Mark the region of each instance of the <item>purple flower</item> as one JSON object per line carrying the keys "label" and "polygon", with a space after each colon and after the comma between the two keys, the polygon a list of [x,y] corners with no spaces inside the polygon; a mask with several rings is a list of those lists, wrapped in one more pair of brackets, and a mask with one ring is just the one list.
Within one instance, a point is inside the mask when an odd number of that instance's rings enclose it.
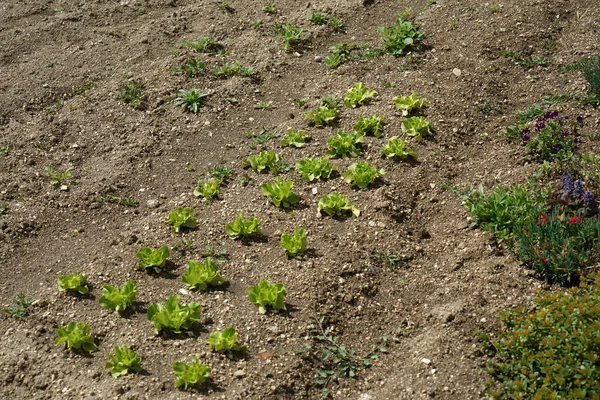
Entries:
{"label": "purple flower", "polygon": [[583,202],[584,208],[589,209],[593,209],[595,205],[595,201],[594,196],[592,192],[586,191],[583,196]]}
{"label": "purple flower", "polygon": [[577,121],[581,128],[582,127],[584,126],[584,121],[583,117],[579,116],[577,117]]}
{"label": "purple flower", "polygon": [[522,139],[523,143],[524,144],[528,143],[530,139],[530,136],[528,135],[524,135]]}
{"label": "purple flower", "polygon": [[562,144],[559,143],[555,145],[555,147],[554,152],[556,153],[562,148]]}
{"label": "purple flower", "polygon": [[563,185],[562,192],[570,196],[572,193],[574,189],[574,185],[572,177],[568,174],[563,174],[562,177]]}
{"label": "purple flower", "polygon": [[579,201],[583,195],[583,184],[581,180],[582,179],[577,179],[574,183],[574,188],[572,194],[573,198],[575,201]]}

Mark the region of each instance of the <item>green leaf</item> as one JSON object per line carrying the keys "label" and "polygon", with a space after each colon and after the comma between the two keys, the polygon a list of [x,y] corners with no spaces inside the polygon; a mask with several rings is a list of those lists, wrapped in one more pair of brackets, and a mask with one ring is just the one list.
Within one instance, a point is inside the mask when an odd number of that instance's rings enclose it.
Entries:
{"label": "green leaf", "polygon": [[347,171],[344,176],[345,181],[349,183],[354,182],[358,187],[362,189],[367,187],[375,181],[375,179],[385,174],[383,169],[379,170],[375,167],[371,166],[366,162],[362,161],[362,162],[355,163],[349,166]]}
{"label": "green leaf", "polygon": [[357,82],[352,88],[348,90],[344,99],[344,104],[349,108],[355,108],[358,106],[363,105],[371,101],[377,92],[374,90],[368,90],[362,82]]}
{"label": "green leaf", "polygon": [[196,303],[192,302],[184,306],[180,306],[180,296],[173,295],[168,298],[164,306],[158,303],[154,303],[147,309],[147,318],[154,327],[157,335],[162,329],[173,333],[179,334],[184,330],[190,329],[199,322],[201,314],[200,305]]}
{"label": "green leaf", "polygon": [[291,188],[293,187],[293,182],[290,180],[283,183],[280,178],[276,177],[273,183],[266,183],[261,186],[261,190],[263,194],[271,198],[274,204],[278,207],[288,208],[297,203],[300,199],[297,195],[291,192]]}
{"label": "green leaf", "polygon": [[299,255],[303,254],[307,247],[306,231],[300,227],[295,227],[294,234],[290,235],[285,233],[282,234],[280,244],[281,248],[285,250],[288,257],[295,257]]}
{"label": "green leaf", "polygon": [[295,133],[293,129],[289,129],[286,131],[286,135],[280,142],[281,146],[298,147],[296,148],[302,147],[305,145],[307,130],[299,130]]}
{"label": "green leaf", "polygon": [[171,225],[175,232],[180,232],[181,228],[185,227],[192,229],[196,227],[197,221],[194,217],[194,209],[189,207],[184,208],[180,207],[175,210],[171,212],[165,222]]}
{"label": "green leaf", "polygon": [[385,156],[388,158],[397,157],[401,159],[405,159],[411,157],[417,160],[417,155],[414,151],[406,145],[406,140],[400,139],[396,136],[390,138],[387,144],[383,148],[381,152],[381,156]]}
{"label": "green leaf", "polygon": [[150,248],[144,247],[141,248],[136,255],[140,260],[140,264],[143,269],[153,268],[156,273],[160,273],[165,265],[167,259],[170,255],[170,250],[166,245],[156,250]]}
{"label": "green leaf", "polygon": [[337,135],[329,138],[327,142],[328,146],[327,154],[332,156],[345,158],[350,157],[357,157],[361,153],[361,149],[357,146],[364,142],[364,136],[359,133],[346,133],[340,129]]}
{"label": "green leaf", "polygon": [[405,116],[410,115],[408,114],[414,110],[422,109],[421,108],[428,105],[428,101],[425,99],[419,99],[419,98],[416,92],[412,91],[410,96],[395,97],[392,102],[396,107],[397,109],[402,111],[402,115]]}
{"label": "green leaf", "polygon": [[273,152],[263,151],[261,152],[250,156],[242,162],[242,167],[245,168],[251,167],[255,172],[261,173],[265,171],[269,170],[276,173],[280,170],[279,165],[283,163],[283,158],[279,155]]}
{"label": "green leaf", "polygon": [[59,276],[58,281],[58,286],[60,291],[75,292],[82,294],[86,294],[90,291],[86,283],[88,277],[84,274],[78,274],[74,273],[70,275]]}
{"label": "green leaf", "polygon": [[193,358],[191,365],[181,362],[175,362],[173,365],[173,369],[174,373],[177,378],[175,385],[178,388],[183,386],[185,390],[192,387],[202,386],[208,382],[210,378],[210,369],[207,365],[201,364],[197,358]]}
{"label": "green leaf", "polygon": [[335,191],[323,197],[319,201],[318,208],[319,214],[322,210],[330,216],[334,215],[341,216],[345,213],[350,212],[356,217],[360,216],[360,211],[350,203],[348,197],[336,191]]}
{"label": "green leaf", "polygon": [[218,266],[212,261],[211,257],[205,257],[203,265],[193,260],[188,261],[188,271],[182,275],[182,282],[189,286],[191,289],[204,290],[209,286],[218,286],[223,285],[224,281],[220,274]]}
{"label": "green leaf", "polygon": [[246,221],[244,218],[244,213],[240,212],[238,216],[234,222],[226,224],[225,228],[228,235],[233,239],[243,238],[247,238],[255,235],[260,234],[259,224],[259,220],[253,217],[249,217]]}
{"label": "green leaf", "polygon": [[94,342],[94,338],[89,334],[90,326],[85,323],[80,323],[70,322],[67,326],[59,327],[58,330],[58,336],[55,340],[55,345],[65,343],[68,349],[76,350],[80,350],[91,353],[97,349],[97,347]]}
{"label": "green leaf", "polygon": [[337,166],[332,166],[329,161],[329,157],[325,157],[318,159],[310,158],[301,160],[297,162],[295,167],[297,171],[301,174],[303,180],[309,181],[313,181],[317,179],[329,179],[333,171],[337,170]]}
{"label": "green leaf", "polygon": [[401,124],[402,131],[408,135],[414,137],[418,141],[422,140],[423,137],[431,136],[433,134],[431,125],[430,121],[421,116],[416,116],[405,119]]}
{"label": "green leaf", "polygon": [[236,330],[232,327],[228,327],[221,332],[211,332],[209,338],[207,342],[210,346],[211,350],[224,353],[231,352],[247,352],[247,346],[240,346],[237,342],[238,334]]}
{"label": "green leaf", "polygon": [[198,185],[193,192],[194,196],[199,197],[201,196],[208,200],[211,200],[219,196],[220,190],[221,180],[215,178],[211,178],[206,180],[198,180]]}
{"label": "green leaf", "polygon": [[337,109],[337,105],[319,105],[315,110],[305,113],[305,119],[313,120],[312,121],[316,127],[322,127],[333,124],[337,119],[339,115],[339,110]]}
{"label": "green leaf", "polygon": [[409,48],[422,39],[424,32],[416,27],[412,21],[408,20],[410,13],[410,9],[406,12],[398,15],[395,27],[378,27],[378,31],[383,37],[383,45],[385,52],[386,52],[396,57],[403,55],[406,49]]}
{"label": "green leaf", "polygon": [[111,373],[113,377],[117,377],[125,375],[131,372],[137,372],[141,371],[141,357],[133,350],[126,345],[120,347],[115,345],[114,354],[109,354],[108,357],[112,360],[105,364],[105,369],[111,369]]}
{"label": "green leaf", "polygon": [[360,134],[364,136],[370,134],[376,137],[381,137],[382,135],[384,119],[382,116],[372,115],[368,117],[359,117],[357,124],[355,124],[353,128],[355,132]]}
{"label": "green leaf", "polygon": [[287,293],[286,289],[284,288],[283,284],[271,284],[268,280],[262,279],[261,280],[258,285],[249,287],[247,291],[248,291],[250,301],[258,307],[260,313],[263,314],[267,312],[267,307],[270,307],[273,311],[277,312],[281,310],[286,310],[284,299]]}
{"label": "green leaf", "polygon": [[102,295],[99,300],[100,305],[110,310],[114,310],[118,312],[123,312],[128,307],[132,306],[135,302],[137,294],[137,285],[132,279],[123,284],[121,288],[114,287],[110,285],[104,285],[102,292]]}

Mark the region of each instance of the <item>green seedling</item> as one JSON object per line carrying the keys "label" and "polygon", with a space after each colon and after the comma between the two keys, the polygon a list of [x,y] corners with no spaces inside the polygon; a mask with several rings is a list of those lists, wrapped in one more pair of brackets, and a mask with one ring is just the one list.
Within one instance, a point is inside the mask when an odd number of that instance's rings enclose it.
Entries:
{"label": "green seedling", "polygon": [[283,158],[279,155],[273,152],[263,151],[258,154],[255,154],[250,156],[242,162],[242,167],[245,168],[251,167],[254,171],[260,173],[269,170],[275,172],[279,170],[279,165],[283,162]]}
{"label": "green seedling", "polygon": [[63,173],[55,171],[54,170],[51,166],[46,166],[44,169],[47,175],[51,180],[51,184],[56,187],[62,185],[65,180],[71,176],[72,167],[67,168]]}
{"label": "green seedling", "polygon": [[289,129],[286,131],[286,135],[280,142],[281,146],[286,146],[299,148],[304,146],[306,142],[306,139],[310,139],[307,135],[307,130],[299,130],[295,133],[293,129]]}
{"label": "green seedling", "polygon": [[398,110],[401,110],[403,116],[408,116],[412,111],[420,109],[428,105],[428,101],[425,99],[419,99],[419,98],[416,92],[412,91],[410,96],[393,97],[392,102]]}
{"label": "green seedling", "polygon": [[247,352],[247,346],[240,346],[237,341],[238,341],[238,334],[236,330],[232,327],[228,327],[221,332],[211,332],[208,340],[207,341],[212,351],[223,353],[229,353],[236,352],[243,353]]}
{"label": "green seedling", "polygon": [[185,41],[178,44],[178,47],[183,48],[189,48],[197,52],[201,53],[218,54],[223,51],[222,46],[218,44],[214,38],[208,37],[202,37],[197,41]]}
{"label": "green seedling", "polygon": [[276,14],[277,12],[276,4],[275,3],[271,3],[264,6],[263,5],[262,11],[266,14]]}
{"label": "green seedling", "polygon": [[200,92],[196,89],[192,89],[188,91],[181,89],[179,92],[179,96],[175,100],[175,105],[181,107],[186,111],[190,112],[197,113],[200,107],[201,107],[205,104],[208,94]]}
{"label": "green seedling", "polygon": [[273,33],[278,37],[282,38],[284,41],[283,47],[282,45],[283,50],[287,50],[291,46],[295,46],[299,44],[301,40],[301,36],[305,31],[304,29],[293,24],[275,24],[272,28]]}
{"label": "green seedling", "polygon": [[399,57],[418,43],[424,37],[424,32],[416,27],[416,25],[409,19],[411,11],[409,7],[404,13],[397,15],[396,26],[394,27],[379,27],[378,32],[383,36],[383,48],[385,52],[390,54],[395,57]]}
{"label": "green seedling", "polygon": [[72,275],[58,276],[58,286],[60,291],[64,291],[74,293],[85,294],[89,293],[89,289],[86,283],[88,277],[84,274],[79,274],[73,273]]}
{"label": "green seedling", "polygon": [[105,369],[110,369],[113,377],[123,376],[129,373],[141,371],[141,357],[133,350],[126,345],[121,347],[117,346],[114,347],[114,354],[109,354],[110,361],[105,364]]}
{"label": "green seedling", "polygon": [[143,90],[145,85],[143,82],[134,80],[122,87],[121,91],[118,93],[117,98],[123,101],[124,103],[129,105],[134,108],[140,108],[145,98],[145,95]]}
{"label": "green seedling", "polygon": [[306,251],[307,245],[307,236],[306,232],[303,228],[299,227],[295,227],[293,235],[288,234],[284,232],[281,236],[280,243],[280,247],[285,250],[288,257],[293,258],[302,255]]}
{"label": "green seedling", "polygon": [[416,116],[405,119],[401,124],[401,128],[403,132],[412,137],[416,140],[419,141],[426,137],[433,135],[431,123],[423,117],[419,116]]}
{"label": "green seedling", "polygon": [[337,167],[330,164],[328,157],[324,157],[319,159],[311,158],[301,160],[297,162],[295,167],[297,171],[301,174],[303,180],[309,181],[311,182],[318,179],[329,179],[332,173],[337,170]]}
{"label": "green seedling", "polygon": [[175,232],[179,233],[182,228],[194,229],[197,225],[197,221],[194,217],[195,212],[193,208],[187,207],[186,208],[178,207],[177,210],[171,211],[168,217],[165,222],[170,225]]}
{"label": "green seedling", "polygon": [[220,165],[216,166],[212,166],[210,170],[210,174],[213,178],[225,183],[233,176],[233,170],[229,167],[225,165]]}
{"label": "green seedling", "polygon": [[376,137],[381,137],[383,129],[384,119],[382,116],[372,115],[368,117],[359,117],[358,121],[353,128],[355,132],[360,134],[364,136],[371,134]]}
{"label": "green seedling", "polygon": [[70,322],[67,326],[59,327],[58,330],[58,337],[54,340],[55,345],[65,343],[68,349],[84,351],[90,353],[97,349],[93,336],[89,334],[90,326],[85,323],[80,323]]}
{"label": "green seedling", "polygon": [[221,180],[214,178],[209,179],[205,180],[198,179],[198,185],[193,192],[194,196],[198,197],[202,196],[207,200],[212,200],[218,197],[220,192]]}
{"label": "green seedling", "polygon": [[120,312],[125,311],[127,307],[131,307],[135,304],[137,293],[137,285],[132,279],[123,284],[120,288],[109,285],[104,285],[102,292],[102,295],[99,300],[100,305],[109,310]]}
{"label": "green seedling", "polygon": [[406,145],[406,140],[400,139],[396,136],[390,138],[387,144],[383,148],[380,155],[385,157],[390,158],[396,157],[400,159],[406,159],[410,157],[416,160],[417,156],[416,152]]}
{"label": "green seedling", "polygon": [[348,90],[344,99],[344,104],[349,108],[355,108],[362,105],[369,103],[377,92],[374,90],[368,90],[362,82],[357,82],[352,88]]}
{"label": "green seedling", "polygon": [[200,321],[201,311],[199,304],[192,302],[184,306],[180,306],[180,296],[173,295],[168,298],[164,306],[158,303],[154,303],[148,308],[147,317],[150,322],[154,327],[157,334],[162,330],[173,333],[179,334],[184,330],[192,329]]}
{"label": "green seedling", "polygon": [[184,74],[191,78],[196,78],[204,72],[205,68],[205,64],[200,59],[190,58],[183,63],[180,67],[173,69],[175,73],[180,74]]}
{"label": "green seedling", "polygon": [[252,286],[248,288],[249,300],[258,307],[259,313],[264,314],[267,312],[267,308],[269,308],[276,312],[283,310],[286,311],[286,307],[284,299],[287,294],[287,292],[283,284],[271,284],[267,279],[262,279],[257,286]]}
{"label": "green seedling", "polygon": [[323,13],[317,11],[313,11],[309,17],[309,21],[314,25],[321,26],[321,25],[325,25],[328,23],[328,19],[326,15]]}
{"label": "green seedling", "polygon": [[9,150],[9,146],[7,145],[1,145],[0,148],[0,154],[1,156],[5,156],[8,155]]}
{"label": "green seedling", "polygon": [[170,250],[166,245],[156,250],[146,247],[141,248],[136,255],[140,260],[140,264],[142,268],[146,270],[152,268],[156,273],[160,273],[164,267],[166,263],[167,259],[170,255]]}
{"label": "green seedling", "polygon": [[344,33],[345,31],[345,25],[343,20],[333,16],[331,16],[327,24],[330,28],[331,27],[334,32],[339,33]]}
{"label": "green seedling", "polygon": [[349,183],[353,183],[357,186],[362,189],[367,187],[375,181],[379,177],[385,174],[383,169],[377,170],[377,168],[368,164],[368,162],[362,161],[353,164],[349,166],[347,171],[344,175],[345,181]]}
{"label": "green seedling", "polygon": [[251,67],[244,67],[240,61],[236,61],[232,64],[226,62],[222,67],[213,69],[211,72],[214,77],[221,79],[226,79],[235,76],[247,77],[251,77],[255,75],[255,70]]}
{"label": "green seedling", "polygon": [[305,113],[305,119],[313,120],[312,121],[316,127],[322,127],[333,124],[337,119],[339,115],[339,110],[336,108],[331,108],[327,106],[321,105],[314,110]]}
{"label": "green seedling", "polygon": [[318,209],[319,215],[322,211],[331,216],[342,216],[350,211],[356,218],[360,215],[360,211],[350,203],[348,197],[334,190],[332,193],[323,197],[319,201],[318,205]]}
{"label": "green seedling", "polygon": [[201,291],[206,289],[209,287],[217,287],[222,285],[224,281],[220,274],[218,265],[214,263],[210,257],[206,257],[203,264],[196,262],[198,261],[192,260],[188,261],[188,270],[182,276],[182,282],[188,286],[189,288]]}
{"label": "green seedling", "polygon": [[186,391],[189,388],[201,387],[210,381],[210,369],[207,365],[201,364],[197,358],[193,358],[191,366],[183,362],[175,362],[173,365],[173,370],[177,379],[174,385],[179,388],[183,387]]}
{"label": "green seedling", "polygon": [[35,301],[26,297],[24,293],[19,293],[18,297],[16,301],[16,305],[6,307],[3,311],[8,314],[12,316],[15,320],[20,320],[26,316],[29,312],[29,308],[35,303]]}
{"label": "green seedling", "polygon": [[232,12],[234,10],[232,6],[230,5],[229,0],[222,0],[219,4],[218,2],[218,7],[228,12]]}
{"label": "green seedling", "polygon": [[226,232],[232,239],[247,238],[260,234],[259,224],[259,220],[253,217],[250,217],[246,220],[243,212],[240,212],[237,217],[233,223],[229,223],[225,225]]}
{"label": "green seedling", "polygon": [[283,183],[280,178],[276,177],[273,183],[265,183],[261,186],[261,190],[263,194],[271,198],[275,206],[279,207],[288,208],[297,203],[300,199],[297,195],[291,192],[294,183],[290,180]]}
{"label": "green seedling", "polygon": [[255,109],[265,110],[269,109],[273,102],[274,101],[267,101],[265,102],[260,102],[256,103],[253,107]]}
{"label": "green seedling", "polygon": [[328,147],[327,154],[336,157],[346,158],[349,157],[357,157],[361,153],[360,144],[364,142],[364,136],[358,133],[346,133],[341,130],[339,130],[337,135],[329,138],[327,142]]}

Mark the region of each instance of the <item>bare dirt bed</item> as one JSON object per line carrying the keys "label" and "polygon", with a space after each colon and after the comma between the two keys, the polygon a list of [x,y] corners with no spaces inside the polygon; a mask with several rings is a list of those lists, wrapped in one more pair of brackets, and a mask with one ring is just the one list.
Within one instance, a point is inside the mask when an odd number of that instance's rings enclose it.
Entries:
{"label": "bare dirt bed", "polygon": [[[526,164],[523,149],[496,137],[500,130],[513,122],[515,113],[548,95],[586,89],[581,74],[559,74],[559,66],[599,52],[600,10],[588,1],[436,1],[325,1],[317,3],[278,0],[276,15],[264,14],[262,1],[231,0],[229,10],[209,0],[35,1],[0,2],[0,146],[8,144],[8,153],[0,156],[0,204],[8,207],[0,216],[0,303],[9,306],[21,292],[38,301],[20,322],[4,314],[0,319],[0,397],[7,399],[184,399],[200,397],[230,399],[316,399],[325,394],[314,382],[324,365],[315,354],[300,351],[308,344],[320,349],[313,332],[321,325],[361,358],[388,342],[372,365],[326,386],[334,399],[480,399],[487,379],[473,330],[495,325],[498,311],[528,302],[542,283],[483,232],[472,228],[459,199],[441,186],[482,183],[488,188],[521,182],[537,167]],[[340,129],[351,130],[358,117],[376,113],[385,117],[384,139],[369,137],[360,159],[375,163],[387,173],[376,187],[357,191],[340,178],[307,184],[292,169],[284,176],[293,180],[302,203],[291,212],[279,211],[261,192],[260,185],[273,177],[241,169],[241,160],[265,148],[282,154],[287,163],[325,153],[327,138]],[[426,33],[421,49],[399,58],[386,56],[354,61],[332,71],[323,64],[329,47],[344,41],[381,46],[377,26],[392,26],[405,7],[412,6],[416,22]],[[392,97],[410,94],[413,89],[431,102],[425,113],[437,132],[432,139],[410,143],[420,157],[416,163],[382,160],[378,154],[389,137],[400,134],[401,115],[391,104]],[[191,333],[167,338],[155,334],[144,312],[152,302],[162,302],[173,293],[202,304],[202,324]],[[191,54],[177,43],[211,35],[228,51],[226,55],[195,54],[211,69],[236,60],[256,70],[256,78],[215,79],[207,72],[193,79],[173,72]],[[358,81],[377,91],[374,103],[355,109],[344,108],[338,126],[320,129],[307,125],[302,100],[312,110],[326,94],[343,94]],[[181,294],[181,277],[189,259],[200,259],[206,245],[226,249],[229,260],[220,265],[226,289]],[[245,290],[263,278],[286,285],[288,313],[260,315]],[[89,322],[99,350],[87,356],[53,345],[57,328],[71,321]],[[196,393],[175,389],[172,363],[194,357],[211,367],[212,385]],[[138,305],[124,317],[97,304],[104,284],[119,285],[132,278],[139,286]],[[217,201],[207,202],[193,196],[195,181],[221,162],[233,168],[236,173]],[[132,344],[143,360],[144,372],[115,379],[103,367],[115,345]],[[249,350],[247,357],[230,358],[210,352],[206,340],[210,332],[234,325]],[[342,220],[316,216],[319,197],[335,189],[347,194],[362,215]],[[260,219],[264,238],[247,244],[229,239],[223,229],[241,210]],[[165,245],[173,249],[168,271],[155,276],[140,270],[135,255],[142,245],[155,248]],[[308,130],[313,140],[302,149],[280,148],[278,138],[257,145],[246,132],[282,132],[289,128]],[[297,226],[307,229],[311,252],[303,258],[289,261],[279,246],[279,236]],[[137,110],[116,99],[127,72],[145,83],[146,102]],[[199,228],[176,235],[163,220],[178,206],[195,207]],[[88,296],[73,296],[57,291],[56,277],[74,272],[87,273],[91,291]],[[301,46],[285,51],[269,27],[276,23],[294,23],[306,29]],[[209,94],[207,104],[195,115],[173,105],[179,90],[194,88]],[[336,33],[326,26],[314,26],[306,19],[316,9],[345,20],[346,33]],[[553,64],[526,69],[501,53],[506,47],[525,56],[551,60]],[[67,190],[54,188],[43,170],[47,165],[61,171],[73,167]],[[132,197],[140,204],[135,208],[101,200],[109,196]],[[399,259],[392,270],[376,253],[395,252]],[[342,174],[354,160],[332,160]],[[598,114],[588,114],[589,130],[598,129]],[[273,101],[267,110],[254,109],[255,103]]]}

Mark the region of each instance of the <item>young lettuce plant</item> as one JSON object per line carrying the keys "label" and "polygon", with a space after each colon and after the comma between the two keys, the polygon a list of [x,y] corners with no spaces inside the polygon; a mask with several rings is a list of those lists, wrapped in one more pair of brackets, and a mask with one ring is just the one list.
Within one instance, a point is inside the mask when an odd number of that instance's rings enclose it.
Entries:
{"label": "young lettuce plant", "polygon": [[281,236],[280,247],[285,250],[288,257],[293,258],[297,256],[302,255],[305,251],[307,247],[307,237],[306,232],[303,228],[299,227],[295,227],[293,236],[284,232]]}
{"label": "young lettuce plant", "polygon": [[322,127],[333,124],[337,119],[339,115],[338,105],[337,101],[334,96],[328,96],[322,100],[320,105],[314,110],[305,113],[305,119],[313,120],[312,121],[316,127]]}
{"label": "young lettuce plant", "polygon": [[344,104],[349,108],[355,108],[362,105],[369,103],[377,92],[374,90],[368,90],[362,82],[357,82],[352,88],[348,90],[344,99]]}
{"label": "young lettuce plant", "polygon": [[153,268],[156,273],[160,273],[164,267],[167,259],[170,255],[170,250],[166,245],[156,250],[146,247],[141,248],[136,255],[140,260],[140,264],[143,269]]}
{"label": "young lettuce plant", "polygon": [[381,152],[381,156],[386,156],[387,158],[391,158],[396,157],[400,159],[405,159],[411,157],[416,160],[417,156],[416,152],[410,148],[406,144],[406,140],[400,139],[396,136],[390,138],[387,144],[383,148]]}
{"label": "young lettuce plant", "polygon": [[381,176],[385,173],[383,169],[377,170],[377,168],[368,164],[368,162],[363,161],[352,164],[348,167],[347,172],[343,175],[346,182],[350,183],[354,182],[355,185],[362,189],[367,187],[374,182],[377,178]]}
{"label": "young lettuce plant", "polygon": [[410,8],[403,13],[397,16],[397,23],[395,27],[378,27],[378,31],[383,37],[383,46],[385,51],[395,57],[403,55],[404,51],[414,45],[421,40],[424,35],[424,32],[416,27],[410,19]]}
{"label": "young lettuce plant", "polygon": [[59,327],[58,330],[58,336],[55,340],[55,345],[65,343],[68,349],[84,351],[90,353],[97,349],[93,336],[89,334],[90,326],[85,323],[80,323],[70,322],[67,326]]}
{"label": "young lettuce plant", "polygon": [[259,224],[259,220],[254,217],[249,217],[246,221],[244,218],[244,213],[240,212],[234,222],[226,224],[226,233],[233,239],[244,238],[248,238],[254,235],[260,234]]}
{"label": "young lettuce plant", "polygon": [[261,190],[263,194],[271,198],[275,206],[279,207],[288,208],[295,204],[299,202],[300,198],[295,194],[291,192],[294,183],[290,180],[283,183],[280,178],[276,177],[273,183],[265,183],[261,186]]}
{"label": "young lettuce plant", "polygon": [[214,178],[210,178],[206,180],[197,179],[198,186],[193,191],[194,196],[198,197],[202,196],[207,200],[212,200],[218,197],[220,190],[221,180]]}
{"label": "young lettuce plant", "polygon": [[137,372],[141,371],[141,357],[133,350],[126,345],[121,347],[117,346],[114,347],[114,354],[109,354],[108,357],[112,360],[105,364],[105,369],[110,369],[113,377],[123,376],[131,372]]}
{"label": "young lettuce plant", "polygon": [[222,353],[227,353],[236,352],[243,353],[247,352],[247,346],[240,346],[237,342],[238,338],[238,334],[236,330],[232,327],[228,327],[221,332],[211,332],[209,338],[207,342],[210,346],[211,350]]}
{"label": "young lettuce plant", "polygon": [[214,263],[210,257],[206,257],[203,264],[193,260],[188,261],[188,271],[182,275],[182,282],[189,286],[192,289],[201,291],[206,289],[209,286],[213,287],[220,286],[224,283],[224,281],[220,274],[218,265]]}
{"label": "young lettuce plant", "polygon": [[384,119],[382,116],[372,115],[368,117],[359,117],[358,121],[353,128],[355,132],[365,136],[371,134],[376,137],[381,137],[383,129]]}
{"label": "young lettuce plant", "polygon": [[359,133],[346,133],[340,129],[337,135],[329,138],[327,142],[328,147],[327,154],[332,156],[344,158],[351,157],[357,157],[361,151],[358,145],[364,142],[364,136]]}
{"label": "young lettuce plant", "polygon": [[284,138],[280,142],[281,146],[293,147],[297,147],[297,148],[305,146],[305,142],[308,137],[306,136],[307,132],[306,130],[299,130],[295,133],[293,129],[288,129]]}
{"label": "young lettuce plant", "polygon": [[190,329],[199,322],[201,314],[200,304],[192,302],[184,306],[180,306],[180,296],[172,295],[167,300],[164,306],[158,303],[154,303],[147,309],[147,318],[154,327],[157,334],[162,330],[177,334],[179,334],[184,330]]}
{"label": "young lettuce plant", "polygon": [[183,362],[175,362],[173,365],[173,369],[174,373],[177,378],[175,385],[178,389],[182,387],[186,390],[189,388],[199,387],[208,383],[210,379],[210,367],[201,363],[197,358],[193,358],[191,366]]}
{"label": "young lettuce plant", "polygon": [[282,284],[271,284],[267,279],[261,279],[258,285],[249,287],[247,291],[248,291],[250,301],[258,307],[259,313],[264,314],[267,312],[267,307],[278,313],[281,310],[286,310],[284,299],[287,294],[286,290]]}
{"label": "young lettuce plant", "polygon": [[412,137],[416,140],[419,141],[423,139],[423,137],[431,136],[433,134],[431,124],[428,120],[421,116],[416,116],[405,119],[401,124],[401,128],[403,132]]}
{"label": "young lettuce plant", "polygon": [[336,215],[337,216],[343,216],[345,213],[350,212],[356,217],[360,216],[360,211],[350,203],[348,197],[334,190],[332,193],[323,197],[319,200],[318,206],[318,210],[319,214],[323,211],[330,216]]}
{"label": "young lettuce plant", "polygon": [[393,97],[392,102],[398,110],[401,110],[403,116],[407,116],[414,110],[418,110],[428,105],[428,101],[425,99],[420,99],[415,91],[412,91],[410,96]]}
{"label": "young lettuce plant", "polygon": [[99,304],[107,309],[119,312],[125,311],[127,307],[131,307],[135,302],[137,294],[137,285],[132,279],[123,284],[121,288],[114,287],[110,285],[104,285],[102,292],[102,295],[99,300]]}
{"label": "young lettuce plant", "polygon": [[309,181],[311,182],[317,179],[329,179],[333,171],[337,170],[336,166],[332,166],[329,161],[329,157],[325,157],[318,159],[310,158],[301,160],[297,162],[295,167],[297,171],[301,174],[303,180]]}
{"label": "young lettuce plant", "polygon": [[75,292],[83,295],[89,293],[89,289],[86,283],[88,277],[84,274],[80,274],[74,273],[72,275],[58,276],[58,286],[60,291],[65,291],[71,293]]}
{"label": "young lettuce plant", "polygon": [[272,171],[278,171],[278,165],[283,162],[283,158],[279,155],[273,152],[263,151],[261,152],[250,156],[242,162],[242,167],[245,168],[251,167],[255,172],[261,173],[268,169]]}
{"label": "young lettuce plant", "polygon": [[282,38],[284,41],[282,48],[283,50],[287,50],[290,46],[294,46],[301,42],[301,36],[305,31],[304,29],[293,24],[275,24],[272,29],[273,33],[278,37]]}
{"label": "young lettuce plant", "polygon": [[197,221],[194,217],[194,209],[189,207],[184,208],[180,207],[175,210],[171,212],[165,222],[172,226],[172,229],[176,232],[180,232],[181,228],[185,227],[191,229],[195,228],[197,224]]}

